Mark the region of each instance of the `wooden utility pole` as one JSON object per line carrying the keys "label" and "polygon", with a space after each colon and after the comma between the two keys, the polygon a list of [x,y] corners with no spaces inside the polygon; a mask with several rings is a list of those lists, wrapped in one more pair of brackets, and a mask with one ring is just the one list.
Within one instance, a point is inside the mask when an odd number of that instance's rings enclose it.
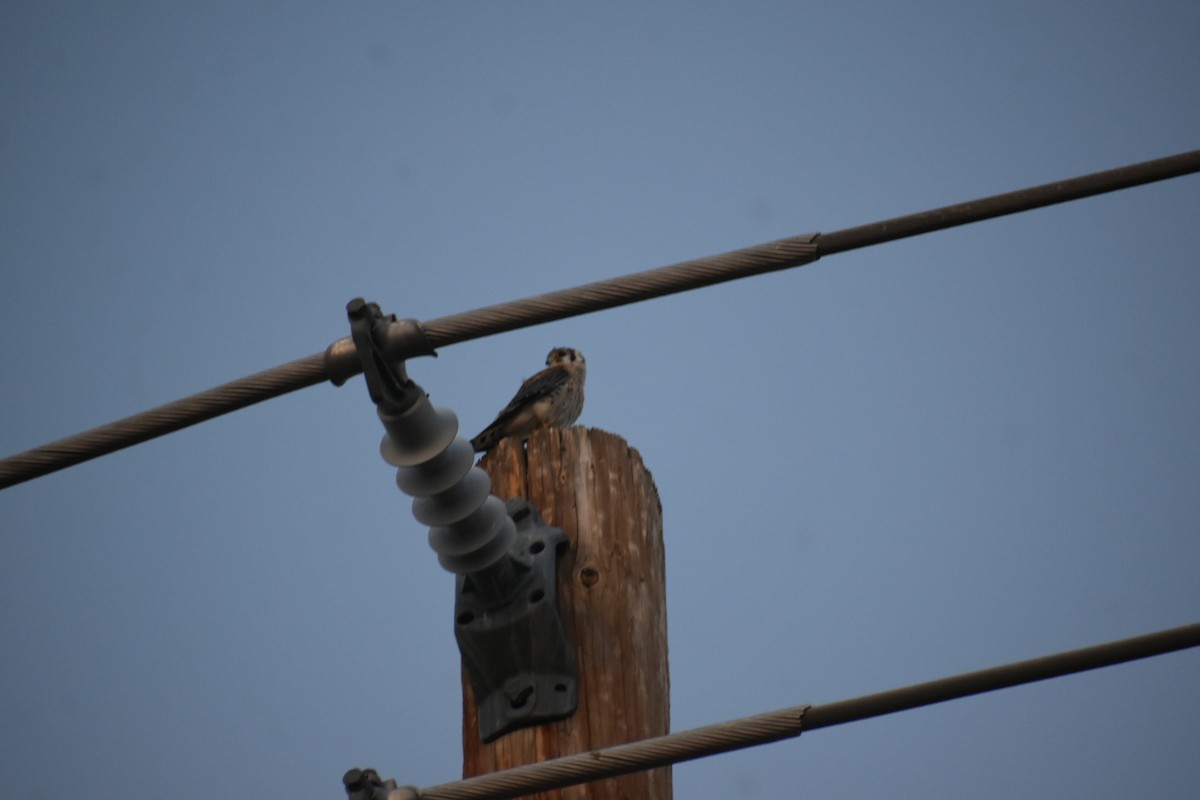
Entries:
{"label": "wooden utility pole", "polygon": [[[669,702],[664,555],[661,506],[654,483],[639,454],[619,437],[601,430],[578,428],[537,430],[525,447],[516,439],[504,440],[480,462],[493,480],[492,492],[501,498],[524,497],[539,509],[547,524],[564,529],[571,547],[560,559],[557,592],[566,635],[573,648],[579,675],[579,710],[568,719],[514,731],[486,744],[479,739],[475,699],[464,675],[464,778],[489,772],[669,733]],[[666,767],[537,795],[541,798],[670,800],[672,793],[670,767]]]}

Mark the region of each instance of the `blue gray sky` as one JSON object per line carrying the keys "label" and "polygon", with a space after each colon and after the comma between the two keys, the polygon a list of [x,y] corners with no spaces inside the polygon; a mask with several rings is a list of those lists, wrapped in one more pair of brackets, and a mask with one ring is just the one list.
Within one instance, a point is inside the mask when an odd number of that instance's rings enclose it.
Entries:
{"label": "blue gray sky", "polygon": [[[10,1],[0,4],[0,454],[13,453],[316,351],[347,333],[343,305],[360,294],[403,316],[424,319],[804,232],[827,231],[1200,147],[1200,5],[1168,2],[656,3],[74,3]],[[1200,620],[1200,178],[1190,177],[832,257],[816,265],[446,348],[409,372],[474,435],[557,344],[581,348],[590,366],[584,423],[620,434],[641,452],[662,494],[666,532],[673,727],[677,730],[794,704],[824,702]],[[376,449],[381,432],[360,378],[339,389],[324,384],[0,493],[0,797],[41,799],[69,790],[112,799],[150,788],[186,799],[268,792],[298,798],[337,798],[344,769],[368,765],[402,782],[429,786],[460,774],[459,664],[451,627],[453,589]],[[1200,653],[1189,652],[818,732],[791,741],[676,767],[677,797],[1193,797],[1200,782],[1195,713],[1200,704]]]}

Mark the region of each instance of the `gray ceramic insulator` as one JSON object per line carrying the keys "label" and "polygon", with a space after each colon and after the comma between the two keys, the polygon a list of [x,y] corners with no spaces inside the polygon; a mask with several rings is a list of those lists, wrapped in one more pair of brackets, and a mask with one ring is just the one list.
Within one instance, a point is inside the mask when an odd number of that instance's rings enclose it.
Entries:
{"label": "gray ceramic insulator", "polygon": [[381,444],[381,455],[386,462],[395,466],[414,466],[428,462],[448,447],[457,434],[458,426],[457,416],[449,408],[434,408],[425,395],[408,410],[397,416],[378,411],[378,415],[387,432]]}
{"label": "gray ceramic insulator", "polygon": [[418,466],[397,466],[396,482],[401,491],[413,497],[426,497],[447,491],[466,476],[472,470],[475,459],[475,453],[469,442],[464,437],[455,437],[447,448],[430,460]]}
{"label": "gray ceramic insulator", "polygon": [[411,509],[417,520],[430,526],[429,541],[444,569],[460,574],[475,572],[492,565],[509,550],[516,529],[501,500],[490,494],[491,481],[486,472],[474,465],[474,451],[469,442],[457,435],[458,421],[450,409],[432,406],[425,396],[412,407],[401,415],[378,414],[387,432],[380,447],[383,460],[397,468],[396,482],[400,489],[415,498]]}
{"label": "gray ceramic insulator", "polygon": [[494,564],[508,551],[515,535],[515,525],[506,512],[504,503],[498,498],[489,494],[480,508],[467,518],[455,524],[430,528],[429,534],[430,545],[438,554],[440,564],[449,571],[461,574],[476,572]]}

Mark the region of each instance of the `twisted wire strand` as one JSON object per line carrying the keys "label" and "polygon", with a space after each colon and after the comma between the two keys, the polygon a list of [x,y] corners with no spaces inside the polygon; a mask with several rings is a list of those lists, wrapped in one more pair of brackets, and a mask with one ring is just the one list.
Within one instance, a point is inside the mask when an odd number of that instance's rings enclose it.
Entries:
{"label": "twisted wire strand", "polygon": [[[433,319],[418,327],[426,345],[437,347],[722,282],[811,263],[822,256],[1197,172],[1200,168],[1200,149],[1175,155],[834,232],[793,237],[621,277]],[[338,384],[361,371],[349,336],[333,342],[325,353],[310,356],[0,460],[0,490],[19,483],[328,379]],[[398,337],[389,354],[401,359],[424,353],[414,338]]]}
{"label": "twisted wire strand", "polygon": [[0,488],[5,488],[181,429],[235,410],[321,382],[326,378],[324,354],[315,354],[274,368],[259,372],[166,404],[0,460]]}
{"label": "twisted wire strand", "polygon": [[1200,171],[1200,149],[1157,159],[1017,190],[832,232],[794,237],[609,280],[447,316],[422,323],[431,344],[436,347],[708,285],[803,265],[828,255],[1150,183]]}
{"label": "twisted wire strand", "polygon": [[495,800],[587,782],[793,737],[809,731],[1020,685],[1200,646],[1200,623],[1178,627],[962,674],[823,705],[793,707],[595,751],[573,755],[426,788],[414,794],[423,800]]}
{"label": "twisted wire strand", "polygon": [[515,768],[421,790],[419,796],[425,800],[478,800],[482,798],[508,798],[663,766],[800,735],[807,706],[798,706],[626,744]]}
{"label": "twisted wire strand", "polygon": [[430,320],[421,324],[431,345],[440,347],[498,333],[743,278],[804,265],[817,260],[817,233],[788,238],[592,283]]}
{"label": "twisted wire strand", "polygon": [[1200,171],[1200,149],[1048,183],[824,234],[820,241],[820,255],[824,256],[1006,215],[1022,212],[1151,183]]}

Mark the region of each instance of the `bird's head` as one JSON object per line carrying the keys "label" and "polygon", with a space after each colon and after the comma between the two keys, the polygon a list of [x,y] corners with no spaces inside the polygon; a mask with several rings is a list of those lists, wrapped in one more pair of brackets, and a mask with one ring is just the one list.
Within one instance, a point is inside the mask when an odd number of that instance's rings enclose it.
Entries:
{"label": "bird's head", "polygon": [[558,347],[551,350],[546,359],[547,367],[560,366],[574,373],[581,382],[586,377],[586,361],[582,353],[572,348]]}
{"label": "bird's head", "polygon": [[558,347],[551,350],[546,359],[546,366],[569,365],[574,365],[579,367],[583,367],[587,364],[581,352],[572,348]]}

